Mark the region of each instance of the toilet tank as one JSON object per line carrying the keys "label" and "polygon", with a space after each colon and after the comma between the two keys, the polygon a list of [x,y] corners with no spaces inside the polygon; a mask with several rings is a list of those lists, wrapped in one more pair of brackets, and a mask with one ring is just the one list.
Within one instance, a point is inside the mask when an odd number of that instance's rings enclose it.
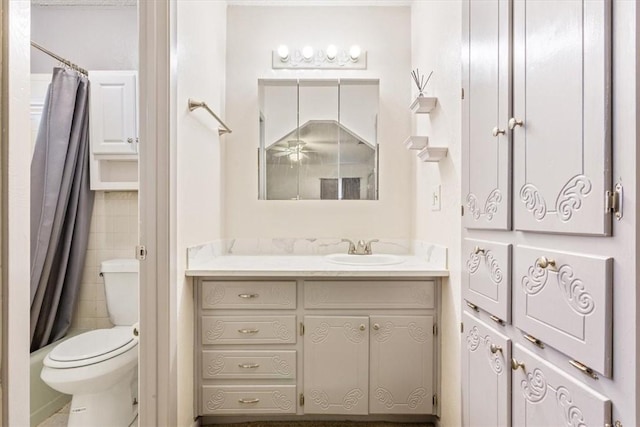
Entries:
{"label": "toilet tank", "polygon": [[100,272],[104,280],[107,308],[111,322],[116,326],[121,326],[132,325],[138,321],[139,281],[139,264],[137,259],[114,259],[101,262]]}

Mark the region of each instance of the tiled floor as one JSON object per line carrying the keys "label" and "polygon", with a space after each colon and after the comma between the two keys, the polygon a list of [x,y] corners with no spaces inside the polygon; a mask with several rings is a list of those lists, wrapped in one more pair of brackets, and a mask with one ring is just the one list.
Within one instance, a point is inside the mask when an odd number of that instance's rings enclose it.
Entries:
{"label": "tiled floor", "polygon": [[[40,427],[66,427],[67,425],[69,415],[70,403],[69,403],[58,412],[37,426]],[[130,427],[138,427],[138,419],[136,418],[134,422]]]}

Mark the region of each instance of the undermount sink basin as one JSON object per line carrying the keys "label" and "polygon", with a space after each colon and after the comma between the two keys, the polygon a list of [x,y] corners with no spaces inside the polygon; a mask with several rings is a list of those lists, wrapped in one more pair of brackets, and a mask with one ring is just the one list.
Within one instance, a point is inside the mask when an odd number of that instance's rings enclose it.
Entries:
{"label": "undermount sink basin", "polygon": [[405,258],[401,256],[390,254],[376,254],[364,255],[342,254],[329,254],[324,257],[329,261],[338,264],[354,265],[359,266],[374,266],[400,264],[405,261]]}

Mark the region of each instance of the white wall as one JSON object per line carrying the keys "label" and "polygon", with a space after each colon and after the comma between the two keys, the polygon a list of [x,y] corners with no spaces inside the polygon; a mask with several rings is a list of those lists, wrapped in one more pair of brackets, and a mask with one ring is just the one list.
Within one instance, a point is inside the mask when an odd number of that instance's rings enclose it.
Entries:
{"label": "white wall", "polygon": [[[410,133],[410,116],[407,109],[410,103],[410,7],[288,7],[228,6],[226,113],[223,117],[234,131],[222,139],[226,149],[223,230],[224,237],[328,237],[345,236],[410,238],[412,233],[412,157],[401,143]],[[380,79],[380,103],[378,137],[380,148],[380,199],[376,201],[276,201],[258,200],[257,150],[259,143],[259,125],[258,78],[305,78],[321,78],[352,77]],[[324,48],[331,43],[347,48],[352,44],[359,44],[368,54],[368,70],[271,70],[271,51],[284,42],[292,48],[309,44],[317,48]],[[330,222],[328,218],[340,218]]]}
{"label": "white wall", "polygon": [[[449,147],[448,156],[441,162],[432,164],[418,162],[415,177],[415,238],[443,245],[449,248],[449,260],[450,278],[443,280],[442,299],[442,373],[441,420],[443,426],[461,426],[460,357],[460,264],[461,220],[460,211],[461,187],[461,2],[446,0],[427,1],[414,1],[412,8],[412,45],[413,67],[427,73],[434,71],[427,88],[427,94],[438,96],[438,105],[430,115],[418,115],[414,117],[413,129],[421,135],[429,135],[430,144]],[[433,212],[430,207],[432,186],[441,184],[441,211]]]}
{"label": "white wall", "polygon": [[193,421],[193,289],[191,280],[185,278],[186,254],[187,247],[221,237],[222,177],[222,149],[227,140],[218,138],[217,123],[204,109],[188,112],[187,103],[189,97],[204,101],[224,118],[226,25],[226,4],[221,1],[179,1],[177,5],[177,113],[177,219],[178,263],[177,267],[178,349],[178,426],[190,426]]}
{"label": "white wall", "polygon": [[[31,10],[31,40],[81,67],[90,70],[130,70],[138,68],[138,39],[137,10],[135,6],[33,6]],[[31,47],[31,73],[50,73],[52,67],[57,65],[57,61]]]}

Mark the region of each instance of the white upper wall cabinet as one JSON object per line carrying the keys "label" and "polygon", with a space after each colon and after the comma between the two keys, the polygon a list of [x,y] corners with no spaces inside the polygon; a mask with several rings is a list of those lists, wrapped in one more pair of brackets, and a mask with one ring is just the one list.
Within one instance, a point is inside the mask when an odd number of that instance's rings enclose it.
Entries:
{"label": "white upper wall cabinet", "polygon": [[462,134],[463,154],[463,201],[465,212],[463,221],[466,228],[508,230],[511,226],[511,195],[510,134],[507,128],[510,115],[510,31],[511,3],[506,1],[465,1],[463,8],[463,88],[466,88],[462,105],[463,125]]}
{"label": "white upper wall cabinet", "polygon": [[90,113],[91,143],[93,155],[130,154],[136,154],[138,137],[137,126],[137,71],[90,71]]}
{"label": "white upper wall cabinet", "polygon": [[611,189],[611,149],[610,111],[611,107],[610,40],[611,2],[603,0],[567,1],[520,1],[514,1],[514,115],[512,119],[514,154],[514,229],[521,230],[573,234],[610,235],[610,214],[605,212],[605,192]]}

